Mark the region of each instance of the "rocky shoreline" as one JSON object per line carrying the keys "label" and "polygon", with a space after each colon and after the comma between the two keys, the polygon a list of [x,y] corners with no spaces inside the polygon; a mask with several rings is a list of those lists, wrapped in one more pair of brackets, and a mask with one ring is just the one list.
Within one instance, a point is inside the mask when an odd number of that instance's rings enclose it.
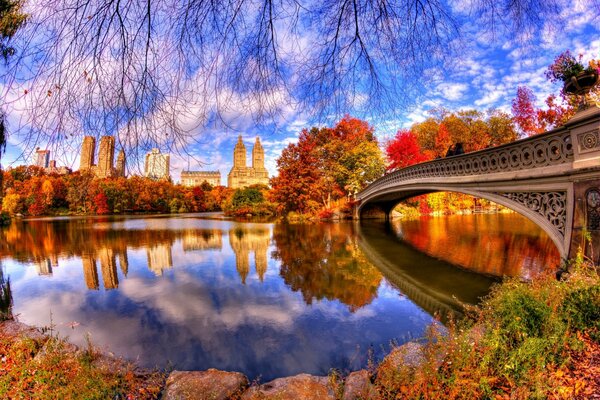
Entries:
{"label": "rocky shoreline", "polygon": [[[344,400],[371,399],[381,399],[375,384],[382,374],[376,369],[371,371],[365,369],[353,372],[344,378],[334,374],[327,376],[316,376],[305,374],[279,378],[263,384],[253,383],[242,373],[210,369],[203,371],[171,371],[165,379],[163,374],[161,398],[167,400],[219,400],[223,399],[256,400],[260,399],[295,400],[315,400],[340,399]],[[0,322],[0,334],[15,341],[26,339],[39,343],[36,359],[43,359],[50,336],[39,329],[13,320]],[[385,368],[386,373],[402,366],[416,369],[424,360],[422,346],[417,343],[411,342],[393,349],[379,366]],[[153,379],[156,385],[156,372],[142,369],[131,363],[109,354],[95,353],[91,365],[113,374],[131,372],[141,379]],[[63,340],[65,352],[75,354],[88,351]]]}

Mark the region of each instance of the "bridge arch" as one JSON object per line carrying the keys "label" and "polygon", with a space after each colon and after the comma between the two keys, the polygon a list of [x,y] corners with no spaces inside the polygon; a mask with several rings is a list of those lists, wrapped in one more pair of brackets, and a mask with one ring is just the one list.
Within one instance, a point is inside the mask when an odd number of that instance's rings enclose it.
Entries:
{"label": "bridge arch", "polygon": [[[557,248],[562,258],[566,258],[569,250],[570,240],[569,222],[573,217],[572,212],[567,212],[573,208],[568,199],[572,197],[568,195],[568,189],[559,188],[555,191],[533,192],[493,192],[468,188],[463,188],[447,185],[437,185],[417,184],[404,187],[400,190],[390,190],[382,193],[377,197],[361,202],[357,209],[359,219],[364,209],[372,205],[380,207],[384,213],[388,214],[401,202],[419,195],[441,192],[449,192],[460,193],[495,202],[516,212],[538,225],[551,239]],[[541,206],[545,210],[540,210]]]}

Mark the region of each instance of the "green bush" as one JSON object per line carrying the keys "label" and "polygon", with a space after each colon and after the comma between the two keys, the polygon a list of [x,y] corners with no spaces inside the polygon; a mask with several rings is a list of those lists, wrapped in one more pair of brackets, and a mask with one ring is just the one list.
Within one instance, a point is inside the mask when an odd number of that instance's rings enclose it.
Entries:
{"label": "green bush", "polygon": [[506,292],[504,296],[497,298],[497,316],[501,328],[513,342],[510,344],[518,344],[528,337],[542,337],[544,332],[544,328],[551,314],[551,309],[545,302],[533,296],[531,289],[524,286],[511,291]]}
{"label": "green bush", "polygon": [[600,285],[588,287],[575,290],[567,294],[562,305],[562,310],[566,321],[572,329],[583,330],[588,330],[592,338],[597,341],[600,341]]}

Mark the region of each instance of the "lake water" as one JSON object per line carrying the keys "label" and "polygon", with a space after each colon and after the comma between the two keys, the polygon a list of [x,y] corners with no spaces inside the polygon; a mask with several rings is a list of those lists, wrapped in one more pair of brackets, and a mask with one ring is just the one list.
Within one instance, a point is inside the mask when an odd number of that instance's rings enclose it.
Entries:
{"label": "lake water", "polygon": [[535,225],[516,214],[480,215],[427,218],[386,224],[379,222],[296,225],[236,222],[190,214],[182,216],[156,217],[71,218],[19,221],[0,231],[0,257],[5,275],[10,277],[14,301],[13,312],[24,323],[49,327],[78,344],[84,344],[87,333],[95,345],[149,367],[184,369],[214,368],[239,371],[263,381],[298,373],[327,374],[331,367],[345,372],[365,367],[370,358],[378,360],[394,345],[421,337],[437,312],[442,320],[449,312],[460,312],[461,303],[476,303],[496,280],[489,274],[528,276],[559,263],[558,253],[551,242]]}

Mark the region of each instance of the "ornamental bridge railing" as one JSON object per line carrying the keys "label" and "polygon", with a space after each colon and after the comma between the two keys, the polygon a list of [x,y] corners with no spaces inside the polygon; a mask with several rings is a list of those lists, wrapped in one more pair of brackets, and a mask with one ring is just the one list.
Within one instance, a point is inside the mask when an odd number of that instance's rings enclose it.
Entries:
{"label": "ornamental bridge railing", "polygon": [[437,159],[401,169],[385,175],[372,183],[365,189],[356,195],[358,200],[364,199],[384,187],[393,186],[404,181],[423,178],[476,176],[527,170],[557,165],[566,165],[574,161],[574,152],[570,132],[563,127],[549,132],[493,148],[486,149],[460,155]]}

